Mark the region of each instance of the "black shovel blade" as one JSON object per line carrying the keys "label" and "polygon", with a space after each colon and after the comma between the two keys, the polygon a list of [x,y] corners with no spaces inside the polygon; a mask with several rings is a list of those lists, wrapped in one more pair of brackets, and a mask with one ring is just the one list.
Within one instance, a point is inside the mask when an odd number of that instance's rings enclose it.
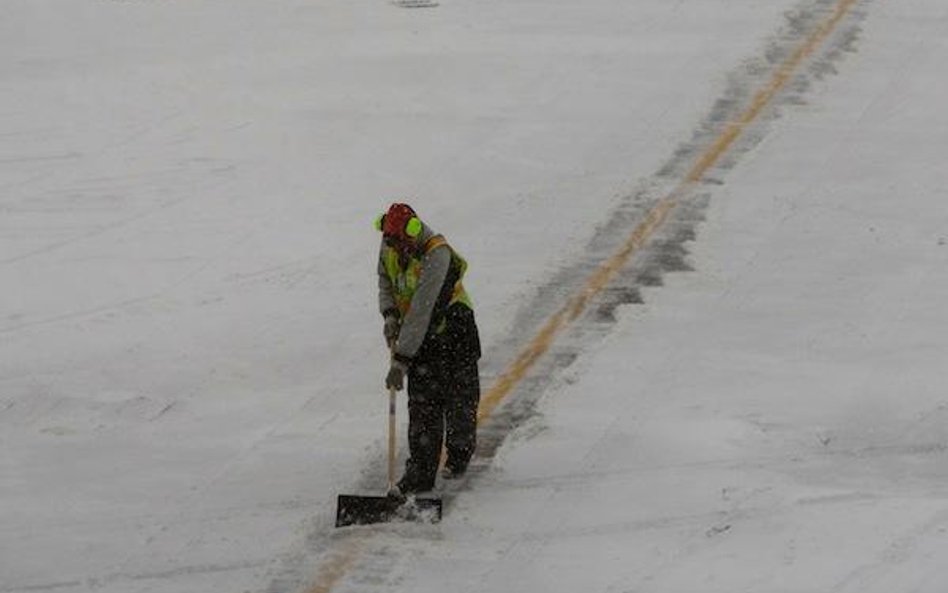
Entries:
{"label": "black shovel blade", "polygon": [[341,527],[353,525],[364,525],[396,521],[402,521],[432,523],[440,522],[442,515],[442,500],[438,498],[405,497],[392,495],[382,496],[338,495],[336,527]]}

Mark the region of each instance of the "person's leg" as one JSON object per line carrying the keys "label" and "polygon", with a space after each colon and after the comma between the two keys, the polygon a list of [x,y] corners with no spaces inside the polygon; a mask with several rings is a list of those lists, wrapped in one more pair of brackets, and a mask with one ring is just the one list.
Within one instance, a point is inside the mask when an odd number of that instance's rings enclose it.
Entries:
{"label": "person's leg", "polygon": [[446,467],[449,475],[459,475],[465,472],[476,447],[477,416],[480,394],[478,367],[476,362],[465,362],[458,366],[452,378],[450,391],[447,395],[445,407],[447,460]]}
{"label": "person's leg", "polygon": [[442,446],[444,427],[444,409],[440,383],[425,365],[419,365],[409,370],[408,385],[408,404],[409,418],[408,437],[410,458],[406,461],[405,473],[398,485],[403,493],[423,492],[431,490],[434,486]]}

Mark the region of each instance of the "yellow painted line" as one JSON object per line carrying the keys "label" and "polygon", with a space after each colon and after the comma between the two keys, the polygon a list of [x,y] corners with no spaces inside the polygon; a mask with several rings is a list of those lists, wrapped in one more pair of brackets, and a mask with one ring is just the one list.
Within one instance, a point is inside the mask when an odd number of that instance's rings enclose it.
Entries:
{"label": "yellow painted line", "polygon": [[583,312],[591,299],[599,293],[611,280],[632,255],[640,249],[665,220],[676,204],[675,192],[663,199],[649,211],[645,218],[636,228],[625,242],[622,248],[597,268],[588,279],[582,291],[574,296],[546,322],[536,335],[482,397],[478,413],[478,421],[486,419],[522,379],[537,360],[548,351],[558,334]]}
{"label": "yellow painted line", "polygon": [[684,184],[692,184],[698,182],[704,175],[720,158],[740,135],[747,126],[755,120],[779,91],[783,89],[801,63],[816,50],[858,0],[839,0],[832,15],[810,34],[806,41],[797,48],[790,57],[779,66],[771,80],[756,93],[749,106],[738,119],[730,123],[696,162],[685,178]]}
{"label": "yellow painted line", "polygon": [[[819,47],[858,0],[839,0],[832,14],[778,67],[773,76],[754,96],[748,108],[735,120],[730,123],[701,154],[679,185],[652,208],[615,254],[598,266],[586,281],[584,288],[552,316],[482,397],[478,413],[478,422],[486,419],[520,382],[537,360],[547,352],[560,332],[583,313],[592,298],[602,291],[634,254],[638,252],[661,226],[686,192],[699,182],[737,140],[746,128],[758,118],[764,109],[786,85],[801,63]],[[363,552],[367,536],[349,538],[338,551],[333,553],[321,564],[313,584],[305,593],[329,593],[354,565]]]}
{"label": "yellow painted line", "polygon": [[586,282],[584,289],[548,320],[537,334],[482,398],[477,420],[486,419],[526,374],[536,361],[549,350],[558,334],[584,311],[589,301],[605,287],[625,264],[647,241],[662,224],[686,191],[699,182],[741,135],[748,125],[755,121],[763,110],[786,85],[797,68],[833,30],[857,0],[840,0],[831,16],[816,29],[776,71],[770,81],[756,93],[747,109],[735,120],[729,123],[697,160],[678,187],[657,203],[630,235],[620,250],[598,267]]}
{"label": "yellow painted line", "polygon": [[307,589],[307,593],[329,593],[335,586],[348,572],[358,559],[361,554],[366,536],[364,532],[353,534],[348,538],[323,561],[319,568],[317,579],[311,587]]}

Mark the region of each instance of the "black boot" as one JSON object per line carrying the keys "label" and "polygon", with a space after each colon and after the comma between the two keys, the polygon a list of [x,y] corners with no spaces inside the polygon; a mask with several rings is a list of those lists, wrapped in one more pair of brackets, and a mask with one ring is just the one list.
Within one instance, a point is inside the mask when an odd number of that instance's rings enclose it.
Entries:
{"label": "black boot", "polygon": [[397,486],[400,492],[404,495],[417,494],[429,492],[434,488],[434,479],[420,479],[417,475],[408,472],[398,481]]}

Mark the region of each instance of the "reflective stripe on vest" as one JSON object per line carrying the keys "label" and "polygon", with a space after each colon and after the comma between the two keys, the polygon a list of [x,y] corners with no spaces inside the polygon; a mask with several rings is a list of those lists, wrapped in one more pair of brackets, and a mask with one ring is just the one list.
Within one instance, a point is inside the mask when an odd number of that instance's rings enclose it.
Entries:
{"label": "reflective stripe on vest", "polygon": [[[407,267],[403,270],[400,264],[400,256],[396,249],[386,246],[383,250],[382,260],[385,271],[392,285],[395,302],[403,318],[408,312],[413,297],[417,289],[422,265],[422,258],[411,255],[408,259]],[[426,255],[434,249],[443,245],[449,249],[452,261],[451,266],[456,266],[459,271],[458,279],[455,283],[449,305],[459,302],[473,309],[470,299],[463,286],[462,280],[467,268],[467,263],[446,241],[441,235],[435,235],[425,244],[423,252]]]}

